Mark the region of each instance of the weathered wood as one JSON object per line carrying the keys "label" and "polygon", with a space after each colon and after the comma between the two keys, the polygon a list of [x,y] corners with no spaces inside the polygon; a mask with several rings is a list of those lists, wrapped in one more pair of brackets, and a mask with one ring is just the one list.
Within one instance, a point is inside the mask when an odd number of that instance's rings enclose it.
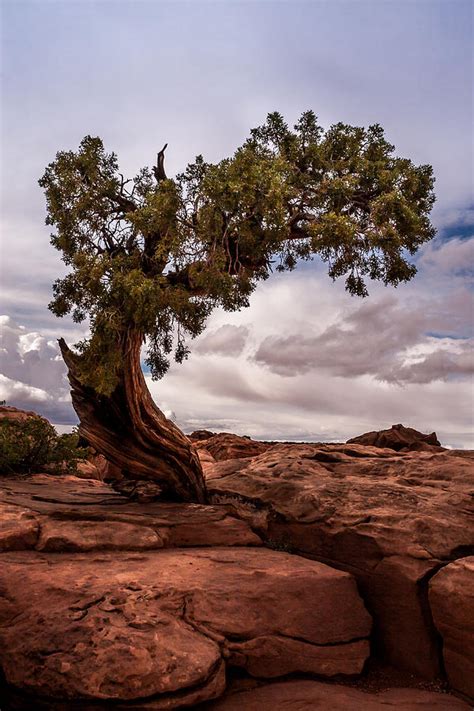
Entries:
{"label": "weathered wood", "polygon": [[176,500],[204,503],[206,499],[206,489],[200,461],[191,442],[172,421],[166,418],[153,401],[147,387],[140,365],[140,353],[142,342],[142,334],[136,331],[127,331],[118,347],[122,350],[122,368],[119,383],[110,396],[101,395],[92,388],[81,384],[78,372],[78,356],[71,351],[63,339],[59,340],[60,349],[67,366],[73,405],[80,421],[79,432],[96,450],[121,469],[125,478],[133,480],[149,480],[158,483],[165,497]]}

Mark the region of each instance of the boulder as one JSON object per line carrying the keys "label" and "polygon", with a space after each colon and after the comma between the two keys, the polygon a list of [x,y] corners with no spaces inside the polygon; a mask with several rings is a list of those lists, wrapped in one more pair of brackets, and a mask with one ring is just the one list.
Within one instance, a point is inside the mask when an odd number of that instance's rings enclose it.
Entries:
{"label": "boulder", "polygon": [[203,429],[201,430],[197,430],[193,432],[189,435],[187,436],[193,441],[197,441],[204,440],[208,439],[216,434],[216,433]]}
{"label": "boulder", "polygon": [[269,443],[261,442],[229,433],[218,433],[207,439],[199,440],[199,448],[207,450],[215,460],[222,461],[237,458],[244,458],[253,457],[264,452],[273,445]]}
{"label": "boulder", "polygon": [[[123,480],[124,478],[120,469],[110,462],[102,455],[98,453],[92,448],[89,447],[89,453],[86,460],[78,460],[74,474],[77,477],[85,479],[95,479],[99,481],[114,482]],[[88,446],[86,442],[84,446]],[[55,471],[53,467],[53,473]]]}
{"label": "boulder", "polygon": [[346,442],[349,444],[356,444],[388,448],[398,451],[429,451],[441,446],[435,432],[428,434],[423,434],[414,429],[405,427],[401,424],[395,424],[389,429],[378,431],[372,431],[351,439]]}
{"label": "boulder", "polygon": [[103,480],[103,476],[101,470],[93,460],[79,460],[76,465],[76,470],[74,473],[76,477],[87,479],[95,479],[101,481]]}
{"label": "boulder", "polygon": [[31,696],[33,709],[35,696],[79,704],[98,702],[120,708],[168,709],[179,708],[217,697],[225,690],[225,666],[236,666],[263,678],[304,671],[324,676],[360,674],[368,655],[371,620],[363,605],[352,576],[312,560],[260,548],[203,548],[136,551],[135,546],[127,552],[124,541],[121,551],[60,554],[34,550],[1,554],[0,661],[7,685]]}
{"label": "boulder", "polygon": [[207,705],[205,709],[209,711],[309,711],[388,711],[393,708],[399,711],[469,711],[469,706],[463,701],[451,696],[410,688],[400,688],[383,691],[375,694],[336,684],[329,684],[311,680],[293,680],[268,684],[254,688],[239,690]]}
{"label": "boulder", "polygon": [[432,679],[436,677],[442,668],[438,634],[432,622],[428,598],[428,580],[441,565],[461,555],[472,542],[472,484],[474,473],[474,460],[447,452],[401,452],[356,444],[334,445],[296,445],[280,444],[253,458],[217,462],[207,470],[207,482],[213,503],[227,503],[259,533],[269,546],[309,557],[350,572],[355,576],[367,606],[375,620],[374,651],[392,664]]}
{"label": "boulder", "polygon": [[200,460],[202,466],[204,471],[214,464],[216,460],[215,459],[208,450],[200,447],[199,446],[196,450]]}
{"label": "boulder", "polygon": [[466,558],[461,558],[445,566],[431,579],[430,584],[429,596],[433,618],[436,626],[443,640],[443,656],[445,669],[451,685],[456,689],[474,700],[474,555]]}

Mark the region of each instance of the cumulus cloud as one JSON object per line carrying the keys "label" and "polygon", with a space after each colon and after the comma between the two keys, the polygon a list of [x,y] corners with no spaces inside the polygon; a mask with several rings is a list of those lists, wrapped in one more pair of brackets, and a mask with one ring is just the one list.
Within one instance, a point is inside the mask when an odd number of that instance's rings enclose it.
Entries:
{"label": "cumulus cloud", "polygon": [[448,380],[456,378],[466,378],[474,376],[473,341],[470,340],[460,345],[455,343],[449,348],[439,348],[418,361],[403,364],[399,361],[380,378],[392,382],[415,383],[427,383],[437,380]]}
{"label": "cumulus cloud", "polygon": [[226,324],[208,333],[207,333],[196,342],[195,351],[202,354],[217,354],[225,356],[236,356],[241,354],[245,346],[249,332],[249,329],[244,326],[238,326]]}
{"label": "cumulus cloud", "polygon": [[[285,336],[270,336],[264,339],[253,356],[256,362],[283,376],[292,377],[315,370],[323,370],[337,377],[352,378],[368,374],[380,380],[391,382],[416,382],[425,383],[440,379],[445,380],[452,376],[467,376],[473,373],[472,362],[469,356],[472,345],[468,340],[461,347],[457,339],[445,339],[442,348],[437,347],[437,339],[425,335],[431,324],[429,316],[423,308],[407,311],[406,306],[398,302],[393,295],[375,302],[368,302],[342,319],[339,323],[331,325],[318,335],[307,335],[296,333]],[[427,354],[410,363],[410,349],[428,350]]]}
{"label": "cumulus cloud", "polygon": [[468,276],[474,275],[474,237],[467,239],[453,238],[446,242],[442,242],[438,240],[428,244],[423,251],[418,261],[419,267],[434,272],[440,272],[446,274],[458,274]]}
{"label": "cumulus cloud", "polygon": [[65,366],[60,355],[58,347],[55,341],[47,339],[37,331],[30,331],[19,325],[8,316],[0,316],[0,400],[6,400],[8,404],[22,408],[38,411],[53,422],[74,423],[76,419],[71,404]]}

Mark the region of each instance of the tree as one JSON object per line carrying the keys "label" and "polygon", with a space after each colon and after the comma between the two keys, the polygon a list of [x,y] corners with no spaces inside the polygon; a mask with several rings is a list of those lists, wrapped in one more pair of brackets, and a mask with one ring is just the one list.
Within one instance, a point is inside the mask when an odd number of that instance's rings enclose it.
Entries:
{"label": "tree", "polygon": [[153,479],[162,486],[163,495],[184,500],[204,501],[206,496],[201,467],[191,443],[155,406],[147,389],[140,365],[141,346],[146,341],[146,362],[153,378],[160,378],[168,368],[172,354],[179,363],[188,356],[187,340],[200,334],[210,313],[218,305],[231,312],[246,307],[257,283],[276,271],[293,270],[300,261],[318,256],[327,264],[330,278],[344,277],[349,293],[366,296],[366,277],[393,285],[412,279],[417,269],[406,259],[435,234],[428,216],[434,201],[432,167],[396,157],[379,124],[366,129],[338,123],[324,132],[312,111],[307,111],[291,131],[279,113],[270,113],[265,124],[254,130],[232,157],[210,165],[200,156],[173,180],[165,177],[163,148],[152,171],[144,167],[134,179],[127,181],[119,171],[115,153],[106,153],[101,139],[85,136],[76,152],[60,151],[39,182],[47,199],[47,223],[56,229],[51,241],[72,271],[54,283],[51,309],[58,317],[70,313],[77,323],[89,317],[90,337],[78,344],[74,353],[61,338],[60,346],[69,371],[73,403],[80,420],[80,434],[132,479]]}

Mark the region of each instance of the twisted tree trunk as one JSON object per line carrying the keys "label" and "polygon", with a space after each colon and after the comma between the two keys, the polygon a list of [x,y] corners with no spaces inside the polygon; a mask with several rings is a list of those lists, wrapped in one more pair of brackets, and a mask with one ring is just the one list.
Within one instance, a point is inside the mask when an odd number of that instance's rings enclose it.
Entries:
{"label": "twisted tree trunk", "polygon": [[73,405],[80,421],[79,432],[92,446],[108,460],[121,469],[125,478],[133,480],[149,480],[159,484],[165,497],[170,499],[202,503],[206,501],[206,490],[200,461],[191,442],[174,423],[167,419],[154,403],[148,390],[140,365],[141,333],[132,330],[125,334],[120,344],[123,365],[118,385],[110,396],[102,395],[80,382],[78,368],[78,356],[69,349],[63,338],[59,340],[60,349],[67,366]]}

